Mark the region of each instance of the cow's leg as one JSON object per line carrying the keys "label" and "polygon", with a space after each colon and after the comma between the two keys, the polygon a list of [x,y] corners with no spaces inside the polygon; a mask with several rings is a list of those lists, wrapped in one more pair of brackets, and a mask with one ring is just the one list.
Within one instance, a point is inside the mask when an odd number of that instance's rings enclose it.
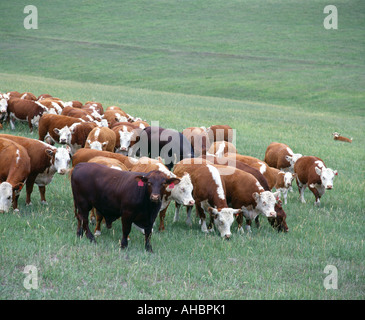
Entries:
{"label": "cow's leg", "polygon": [[313,185],[309,185],[309,190],[314,194],[315,198],[315,205],[319,206],[320,204],[320,200],[321,196],[318,191],[316,187]]}
{"label": "cow's leg", "polygon": [[245,228],[247,233],[251,233],[252,232],[251,230],[251,226],[252,220],[250,219],[246,219],[246,224]]}
{"label": "cow's leg", "polygon": [[28,176],[26,183],[26,205],[31,205],[31,194],[33,191],[34,184],[36,177],[36,176],[31,174],[31,175]]}
{"label": "cow's leg", "polygon": [[15,124],[14,123],[15,119],[10,115],[9,119],[11,130],[15,130]]}
{"label": "cow's leg", "polygon": [[186,224],[191,227],[192,226],[191,215],[192,210],[193,206],[188,206],[187,209],[187,215]]}
{"label": "cow's leg", "polygon": [[96,226],[94,231],[94,235],[97,236],[101,235],[101,223],[104,217],[97,211],[96,212]]}
{"label": "cow's leg", "polygon": [[243,222],[243,213],[241,213],[236,217],[236,221],[238,225],[238,233],[244,233],[243,226],[242,228]]}
{"label": "cow's leg", "polygon": [[261,228],[260,227],[259,215],[257,215],[255,219],[255,224],[257,228]]}
{"label": "cow's leg", "polygon": [[90,205],[83,203],[85,204],[80,203],[77,206],[75,202],[75,214],[78,221],[77,234],[80,237],[82,237],[84,232],[86,233],[86,237],[92,242],[95,242],[95,239],[89,228],[88,222],[89,212],[91,209]]}
{"label": "cow's leg", "polygon": [[46,187],[44,186],[38,186],[40,194],[41,200],[41,204],[47,205],[48,204],[45,197]]}
{"label": "cow's leg", "polygon": [[300,195],[300,199],[302,203],[306,203],[305,199],[304,198],[304,193],[306,186],[307,185],[303,185],[298,179],[296,179],[299,193]]}
{"label": "cow's leg", "polygon": [[201,231],[207,234],[208,230],[206,223],[206,216],[204,210],[201,206],[201,204],[200,202],[196,202],[196,211],[201,221]]}
{"label": "cow's leg", "polygon": [[146,251],[153,253],[152,247],[150,241],[152,234],[152,227],[149,227],[145,229],[145,247]]}
{"label": "cow's leg", "polygon": [[175,203],[175,209],[174,218],[173,222],[177,222],[179,219],[179,213],[181,206],[181,205],[176,202]]}
{"label": "cow's leg", "polygon": [[121,248],[124,249],[128,247],[128,236],[131,230],[132,222],[128,219],[126,214],[125,213],[122,217],[122,230],[123,234],[121,242]]}
{"label": "cow's leg", "polygon": [[168,207],[167,205],[164,209],[159,212],[160,221],[159,230],[160,231],[164,231],[165,229],[164,224],[164,220]]}

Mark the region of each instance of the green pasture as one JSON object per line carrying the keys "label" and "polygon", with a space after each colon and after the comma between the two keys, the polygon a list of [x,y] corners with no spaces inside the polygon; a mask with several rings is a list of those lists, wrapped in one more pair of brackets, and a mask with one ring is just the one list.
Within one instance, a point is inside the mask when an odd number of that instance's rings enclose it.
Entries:
{"label": "green pasture", "polygon": [[[307,190],[305,194],[306,204],[300,203],[296,184],[285,208],[289,233],[278,233],[261,217],[261,229],[252,226],[252,234],[236,234],[237,223],[232,224],[233,236],[230,241],[221,240],[217,232],[203,235],[195,215],[192,228],[185,224],[185,210],[181,211],[180,222],[173,223],[174,204],[170,206],[166,218],[166,232],[158,232],[157,224],[152,237],[153,255],[144,251],[144,235],[133,229],[128,250],[120,250],[121,223],[117,220],[110,231],[104,227],[96,245],[77,237],[70,182],[67,176],[55,176],[46,193],[49,206],[41,205],[37,187],[32,193],[32,206],[26,208],[24,191],[19,200],[20,213],[11,212],[0,215],[0,299],[219,299],[365,299],[364,239],[365,177],[364,171],[365,87],[365,6],[363,1],[337,1],[339,30],[326,30],[323,26],[325,1],[276,0],[234,1],[203,0],[199,1],[109,1],[102,5],[100,1],[38,1],[31,1],[38,9],[38,30],[25,30],[23,25],[25,1],[0,2],[0,10],[7,17],[0,20],[0,91],[29,91],[35,94],[49,93],[64,100],[97,101],[105,106],[117,105],[130,114],[151,121],[157,121],[163,127],[181,130],[186,127],[228,124],[236,129],[236,143],[239,153],[263,159],[266,148],[273,141],[287,143],[295,152],[321,157],[327,166],[338,171],[333,190],[325,192],[319,208],[314,206],[314,196]],[[32,264],[38,268],[39,288],[32,291],[24,288],[24,267]],[[338,289],[325,289],[323,282],[327,274],[323,271],[328,264],[338,269]],[[27,125],[18,122],[14,132],[5,124],[2,132],[36,138],[38,133],[30,134]],[[334,130],[354,139],[351,144],[334,141],[331,134]]]}

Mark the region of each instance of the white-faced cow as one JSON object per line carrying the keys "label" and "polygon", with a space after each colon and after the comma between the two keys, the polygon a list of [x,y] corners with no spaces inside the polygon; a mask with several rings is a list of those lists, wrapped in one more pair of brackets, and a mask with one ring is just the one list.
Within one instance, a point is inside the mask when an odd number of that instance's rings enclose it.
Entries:
{"label": "white-faced cow", "polygon": [[336,140],[345,142],[352,143],[353,138],[348,138],[341,135],[339,134],[341,133],[335,132],[333,133],[332,133],[334,140]]}
{"label": "white-faced cow", "polygon": [[86,148],[114,152],[116,141],[116,136],[115,132],[107,127],[95,127],[89,134],[86,140],[85,147]]}
{"label": "white-faced cow", "polygon": [[296,174],[296,179],[302,203],[305,203],[304,194],[305,188],[308,186],[310,190],[315,196],[315,204],[320,206],[320,198],[322,197],[326,190],[333,190],[333,185],[334,177],[338,175],[337,169],[336,171],[326,167],[322,159],[312,156],[304,156],[298,159],[294,167],[294,170]]}

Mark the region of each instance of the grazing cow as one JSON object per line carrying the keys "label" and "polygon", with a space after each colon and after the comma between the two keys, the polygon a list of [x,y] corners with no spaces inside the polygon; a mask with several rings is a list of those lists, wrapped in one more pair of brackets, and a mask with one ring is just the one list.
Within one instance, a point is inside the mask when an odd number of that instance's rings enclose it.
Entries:
{"label": "grazing cow", "polygon": [[86,140],[85,147],[86,148],[105,151],[114,152],[116,141],[116,136],[115,132],[107,127],[96,127],[90,132]]}
{"label": "grazing cow", "polygon": [[41,197],[41,203],[46,204],[45,191],[45,187],[51,182],[53,177],[56,172],[59,174],[64,175],[67,171],[71,161],[71,159],[68,148],[57,148],[38,140],[24,137],[4,134],[0,134],[0,138],[4,138],[19,144],[26,149],[30,159],[30,172],[26,181],[26,204],[31,205],[31,194],[33,190],[34,183],[38,185],[39,190]]}
{"label": "grazing cow", "polygon": [[104,113],[104,119],[106,119],[110,128],[112,128],[113,125],[118,122],[128,122],[128,116],[124,111],[120,110],[108,109],[112,107],[109,107]]}
{"label": "grazing cow", "polygon": [[138,160],[116,153],[112,152],[95,150],[93,149],[81,148],[74,154],[72,158],[72,162],[73,166],[77,165],[79,163],[83,162],[87,162],[92,158],[97,157],[95,156],[100,156],[117,159],[118,160],[122,163],[129,169],[133,168],[132,167]]}
{"label": "grazing cow", "polygon": [[22,95],[23,94],[17,91],[11,91],[6,93],[8,95],[9,99],[12,98],[21,98]]}
{"label": "grazing cow", "polygon": [[205,155],[210,146],[210,142],[209,137],[205,129],[201,127],[189,127],[185,129],[184,129],[182,133],[188,140],[191,144],[193,148],[195,157],[198,157],[202,155]]}
{"label": "grazing cow", "polygon": [[150,240],[153,225],[161,206],[161,200],[164,192],[167,187],[172,184],[176,185],[181,181],[176,178],[167,179],[164,174],[158,171],[152,171],[146,174],[142,173],[125,171],[118,171],[96,163],[82,163],[75,166],[71,176],[71,184],[75,208],[75,212],[78,222],[77,235],[82,236],[84,231],[89,240],[96,241],[90,230],[88,224],[89,211],[94,207],[105,219],[107,226],[120,217],[122,218],[122,223],[123,235],[121,243],[121,248],[127,248],[128,244],[128,236],[131,230],[132,223],[145,230],[145,249],[152,253],[152,248]]}
{"label": "grazing cow", "polygon": [[169,205],[172,199],[174,200],[177,206],[183,205],[187,207],[192,207],[195,203],[195,202],[192,196],[193,186],[190,179],[190,175],[186,172],[182,177],[178,177],[170,171],[167,168],[160,160],[143,157],[142,156],[135,164],[131,169],[131,171],[138,172],[149,172],[155,170],[159,171],[166,175],[166,178],[180,178],[180,183],[176,186],[170,186],[166,189],[162,198],[162,204],[160,210],[160,221],[159,230],[161,231],[165,230],[164,223],[164,219]]}
{"label": "grazing cow", "polygon": [[207,130],[211,143],[215,142],[216,141],[226,141],[232,143],[232,142],[234,138],[234,130],[228,125],[212,125],[214,126],[210,126]]}
{"label": "grazing cow", "polygon": [[345,142],[352,143],[353,138],[348,138],[340,135],[339,133],[335,132],[333,133],[332,134],[334,138],[334,140],[342,141]]}
{"label": "grazing cow", "polygon": [[92,114],[93,111],[91,111],[87,109],[76,108],[68,106],[67,106],[62,110],[61,115],[77,118],[88,122],[92,122],[95,120],[101,120],[101,116],[99,115],[98,114],[98,118],[94,117]]}
{"label": "grazing cow", "polygon": [[28,177],[31,168],[29,156],[25,148],[18,144],[10,140],[4,138],[0,138],[0,213],[8,212],[12,203],[13,203],[13,209],[18,210],[16,199],[24,185],[25,182]]}
{"label": "grazing cow", "polygon": [[282,143],[272,142],[267,148],[265,153],[265,157],[264,161],[271,167],[287,172],[294,172],[294,165],[297,160],[303,155],[298,153],[293,153],[292,149],[287,145]]}
{"label": "grazing cow", "polygon": [[111,130],[115,133],[116,139],[115,148],[115,152],[120,153],[124,155],[128,155],[130,147],[131,148],[136,143],[136,139],[139,134],[141,130],[138,126],[131,123],[125,122],[121,123],[115,123],[111,128]]}
{"label": "grazing cow", "polygon": [[312,156],[304,156],[297,160],[294,166],[294,171],[296,174],[296,180],[300,194],[301,202],[305,204],[304,194],[305,188],[308,186],[310,190],[315,196],[315,205],[320,205],[320,198],[322,197],[326,190],[333,190],[333,185],[334,177],[338,175],[337,169],[336,171],[326,167],[322,159]]}
{"label": "grazing cow", "polygon": [[290,172],[284,172],[279,170],[275,168],[270,167],[267,163],[259,159],[249,156],[245,156],[238,154],[230,154],[228,153],[224,156],[230,159],[234,159],[240,162],[246,163],[248,165],[258,170],[263,174],[267,181],[271,191],[274,188],[282,192],[285,200],[284,200],[286,205],[287,201],[287,194],[290,187],[291,189],[293,178],[294,180],[295,175]]}
{"label": "grazing cow", "polygon": [[153,126],[143,129],[139,136],[139,141],[135,144],[133,152],[140,151],[141,156],[147,156],[151,158],[156,158],[160,156],[164,161],[168,169],[171,170],[176,163],[185,158],[194,158],[194,151],[188,139],[181,133],[175,130],[167,129]]}
{"label": "grazing cow", "polygon": [[211,154],[215,155],[220,158],[224,156],[224,154],[229,153],[237,153],[237,149],[236,148],[232,143],[225,141],[215,141],[210,147],[208,151],[209,154]]}
{"label": "grazing cow", "polygon": [[53,98],[44,98],[46,99],[38,100],[38,101],[41,105],[48,109],[48,113],[51,114],[61,114],[63,109],[63,103],[59,100],[57,100]]}
{"label": "grazing cow", "polygon": [[[242,162],[236,161],[234,159],[226,158],[220,158],[213,156],[208,155],[203,157],[205,159],[209,161],[213,164],[218,165],[230,166],[235,168],[246,172],[253,175],[258,181],[261,186],[263,187],[264,191],[271,191],[268,183],[266,179],[260,171]],[[279,231],[288,232],[288,227],[286,223],[286,214],[282,207],[282,203],[281,200],[277,200],[275,207],[275,211],[277,214],[276,218],[269,217],[268,219],[271,225]],[[251,220],[246,219],[246,227],[249,228],[251,224]],[[256,224],[259,228],[259,215],[255,219]]]}
{"label": "grazing cow", "polygon": [[[182,176],[186,173],[189,173],[193,187],[193,197],[195,201],[196,211],[201,220],[201,230],[204,232],[208,232],[205,211],[209,212],[210,218],[209,229],[211,229],[212,221],[214,221],[214,223],[220,233],[221,237],[228,239],[231,237],[231,226],[234,220],[234,216],[242,213],[242,209],[233,209],[228,207],[224,190],[224,183],[222,180],[218,170],[212,165],[199,159],[185,159],[176,164],[173,172],[178,176]],[[174,220],[176,221],[178,217],[178,207],[176,213]],[[190,220],[191,208],[188,212],[188,220]]]}
{"label": "grazing cow", "polygon": [[[40,121],[38,130],[39,136],[39,140],[44,141],[46,137],[46,142],[52,144],[56,143],[66,144],[68,139],[70,141],[71,136],[70,128],[77,124],[81,123],[82,120],[70,117],[60,115],[48,114],[42,117]],[[63,135],[69,135],[69,137],[64,138]],[[62,134],[62,140],[59,139]]]}
{"label": "grazing cow", "polygon": [[32,93],[28,92],[24,92],[24,94],[23,92],[20,98],[21,99],[36,101],[37,99],[37,97]]}
{"label": "grazing cow", "polygon": [[42,115],[47,113],[48,109],[38,102],[36,101],[17,98],[12,98],[8,100],[7,116],[12,130],[15,130],[14,120],[18,120],[23,121],[27,121],[31,133],[33,133],[33,126],[38,127],[40,119],[41,119]]}

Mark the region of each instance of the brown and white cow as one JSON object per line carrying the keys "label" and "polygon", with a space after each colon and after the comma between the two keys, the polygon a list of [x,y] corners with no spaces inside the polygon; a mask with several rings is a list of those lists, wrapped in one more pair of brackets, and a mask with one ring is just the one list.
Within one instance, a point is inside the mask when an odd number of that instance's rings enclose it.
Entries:
{"label": "brown and white cow", "polygon": [[[206,162],[204,164],[204,159],[184,159],[176,164],[173,172],[178,176],[183,176],[185,172],[189,173],[193,187],[193,197],[195,201],[196,210],[201,220],[201,229],[204,233],[209,231],[206,224],[206,217],[205,212],[209,212],[211,222],[214,221],[214,224],[220,233],[221,237],[228,239],[231,237],[231,226],[234,220],[234,216],[242,213],[242,209],[233,209],[228,207],[224,190],[224,183],[222,180],[218,170],[213,165]],[[189,209],[188,214],[188,219],[191,212]],[[212,226],[212,222],[208,225]]]}
{"label": "brown and white cow", "polygon": [[182,131],[182,134],[187,138],[194,150],[194,154],[197,158],[198,157],[202,155],[205,155],[211,145],[210,140],[205,128],[201,127],[188,127]]}
{"label": "brown and white cow", "polygon": [[29,156],[25,148],[18,144],[10,140],[4,138],[0,138],[0,212],[8,212],[12,203],[13,203],[13,209],[18,210],[16,199],[23,187],[30,173],[31,168]]}
{"label": "brown and white cow", "polygon": [[208,151],[208,153],[216,156],[220,158],[224,156],[224,154],[229,153],[237,153],[237,150],[235,146],[231,143],[226,141],[215,141],[210,147]]}
{"label": "brown and white cow", "polygon": [[133,123],[124,122],[122,123],[118,123],[114,124],[111,128],[114,132],[116,136],[115,152],[120,153],[124,155],[128,155],[130,149],[136,142],[138,134],[144,129],[140,129],[138,125],[134,125]]}
{"label": "brown and white cow", "polygon": [[332,133],[334,140],[342,141],[345,142],[352,143],[353,138],[349,138],[342,136],[337,132],[333,132],[335,133]]}
{"label": "brown and white cow", "polygon": [[81,119],[87,122],[91,122],[95,120],[101,120],[101,116],[100,115],[96,113],[98,116],[98,118],[95,118],[92,114],[93,110],[84,109],[67,106],[68,107],[63,108],[61,115],[72,117],[76,118]]}
{"label": "brown and white cow", "polygon": [[31,192],[32,194],[34,184],[38,185],[41,198],[41,203],[46,204],[45,192],[45,188],[52,180],[55,173],[62,175],[66,173],[70,165],[71,159],[68,148],[57,148],[38,140],[25,137],[4,134],[0,134],[0,138],[4,138],[17,143],[26,149],[30,159],[30,172],[26,181],[26,204],[31,205]]}
{"label": "brown and white cow", "polygon": [[223,156],[230,159],[234,159],[241,162],[246,164],[260,171],[266,179],[268,183],[270,190],[274,188],[282,193],[284,197],[284,203],[287,204],[287,198],[288,190],[292,187],[292,182],[295,176],[296,175],[290,172],[285,172],[271,167],[265,162],[259,159],[254,157],[237,154],[228,153]]}
{"label": "brown and white cow", "polygon": [[128,122],[128,116],[124,111],[120,110],[113,109],[109,109],[110,107],[104,112],[104,119],[106,119],[108,123],[109,128],[111,128],[115,123],[120,122]]}
{"label": "brown and white cow", "polygon": [[226,141],[232,143],[233,139],[234,141],[235,131],[228,125],[211,125],[207,130],[211,143],[212,143],[216,141]]}
{"label": "brown and white cow", "polygon": [[95,150],[93,149],[81,148],[73,155],[72,159],[72,163],[73,167],[77,164],[83,162],[87,162],[92,158],[97,157],[95,156],[100,156],[117,159],[118,160],[124,164],[128,169],[131,169],[132,167],[138,160],[133,158],[116,153],[112,152]]}
{"label": "brown and white cow", "polygon": [[37,98],[33,93],[29,92],[23,92],[20,98],[20,99],[31,100],[36,101],[37,99]]}
{"label": "brown and white cow", "polygon": [[90,108],[97,112],[99,115],[103,115],[104,114],[104,110],[101,103],[92,101],[88,101],[80,108]]}
{"label": "brown and white cow", "polygon": [[332,190],[333,188],[334,177],[338,175],[337,169],[336,171],[326,167],[322,159],[314,156],[303,156],[295,163],[294,170],[296,174],[296,180],[298,187],[301,200],[302,203],[305,203],[304,194],[305,188],[308,187],[315,197],[315,205],[320,205],[320,198],[322,197],[326,190]]}
{"label": "brown and white cow", "polygon": [[165,216],[169,205],[172,200],[175,201],[176,205],[179,206],[183,205],[187,207],[192,207],[195,203],[195,202],[192,196],[193,186],[191,182],[190,176],[187,172],[181,177],[174,174],[162,163],[161,158],[157,159],[153,159],[146,157],[141,157],[134,165],[131,169],[131,171],[140,172],[149,172],[155,170],[162,172],[168,178],[176,178],[180,179],[180,183],[176,186],[172,185],[166,188],[162,198],[162,204],[160,210],[160,223],[159,230],[161,231],[165,230],[164,221]]}
{"label": "brown and white cow", "polygon": [[39,102],[40,104],[48,109],[48,114],[61,114],[63,109],[63,103],[59,100],[57,100],[53,98],[46,98],[44,99],[38,100],[38,104]]}
{"label": "brown and white cow", "polygon": [[30,133],[33,133],[33,127],[39,127],[39,122],[44,113],[45,115],[49,110],[39,103],[39,102],[31,100],[16,98],[11,98],[8,102],[7,113],[7,117],[10,124],[12,130],[15,130],[15,126],[14,122],[15,120],[24,121],[28,122],[29,130],[30,128]]}
{"label": "brown and white cow", "polygon": [[107,127],[95,127],[89,134],[86,140],[85,147],[86,148],[114,152],[116,141],[116,136],[115,132]]}
{"label": "brown and white cow", "polygon": [[294,172],[294,163],[303,155],[298,153],[294,153],[291,148],[287,145],[282,143],[272,142],[267,148],[265,153],[265,157],[264,161],[271,167],[287,172]]}

